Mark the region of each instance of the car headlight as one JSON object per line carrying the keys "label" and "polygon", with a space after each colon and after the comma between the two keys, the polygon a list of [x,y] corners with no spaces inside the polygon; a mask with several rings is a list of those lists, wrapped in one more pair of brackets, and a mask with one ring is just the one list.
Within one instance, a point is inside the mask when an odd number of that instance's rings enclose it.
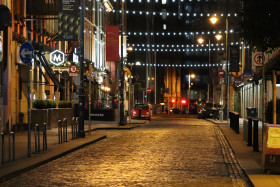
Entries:
{"label": "car headlight", "polygon": [[133,111],[133,114],[136,114],[136,111]]}
{"label": "car headlight", "polygon": [[149,115],[149,112],[145,113],[148,115]]}

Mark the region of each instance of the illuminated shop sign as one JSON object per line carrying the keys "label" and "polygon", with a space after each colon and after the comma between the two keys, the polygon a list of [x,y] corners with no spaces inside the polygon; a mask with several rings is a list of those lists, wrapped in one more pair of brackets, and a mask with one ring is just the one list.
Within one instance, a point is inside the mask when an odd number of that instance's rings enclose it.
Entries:
{"label": "illuminated shop sign", "polygon": [[65,54],[62,52],[58,50],[56,50],[51,53],[50,54],[50,62],[55,65],[58,66],[59,66],[65,62]]}

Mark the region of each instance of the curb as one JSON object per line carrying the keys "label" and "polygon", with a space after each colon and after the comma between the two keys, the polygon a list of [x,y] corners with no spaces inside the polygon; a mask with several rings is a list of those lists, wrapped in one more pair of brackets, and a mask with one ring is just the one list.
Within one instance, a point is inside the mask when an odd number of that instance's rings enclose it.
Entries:
{"label": "curb", "polygon": [[19,175],[26,172],[38,167],[49,162],[62,157],[70,153],[85,147],[89,145],[97,142],[106,138],[108,137],[105,135],[101,137],[91,141],[78,146],[66,151],[54,156],[42,161],[27,167],[19,170],[14,171],[10,173],[4,175],[0,177],[0,184]]}
{"label": "curb", "polygon": [[249,187],[253,187],[255,186],[248,175],[246,171],[241,165],[238,159],[237,160],[237,155],[231,144],[225,135],[223,131],[220,126],[220,125],[224,125],[224,123],[216,123],[210,120],[206,120],[216,125],[225,138],[225,139],[228,144],[230,148],[233,152],[235,159],[237,162],[242,171],[242,172],[244,175],[245,179],[244,179],[248,185]]}

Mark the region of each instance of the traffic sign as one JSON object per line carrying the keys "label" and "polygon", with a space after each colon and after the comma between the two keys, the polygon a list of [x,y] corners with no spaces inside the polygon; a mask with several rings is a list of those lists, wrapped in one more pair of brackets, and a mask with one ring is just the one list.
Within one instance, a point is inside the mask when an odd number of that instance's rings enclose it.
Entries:
{"label": "traffic sign", "polygon": [[77,71],[77,66],[73,65],[71,65],[69,71],[72,73],[76,73]]}
{"label": "traffic sign", "polygon": [[20,58],[23,63],[28,64],[33,58],[33,49],[32,45],[28,42],[24,42],[20,48]]}
{"label": "traffic sign", "polygon": [[224,77],[224,73],[223,69],[220,69],[219,71],[219,75],[222,79]]}
{"label": "traffic sign", "polygon": [[147,88],[147,93],[151,94],[149,93],[151,93],[151,88]]}
{"label": "traffic sign", "polygon": [[[255,52],[257,53],[253,53],[253,65],[256,66],[262,66],[262,52]],[[264,56],[264,61],[265,63],[266,59],[265,57],[267,56]]]}

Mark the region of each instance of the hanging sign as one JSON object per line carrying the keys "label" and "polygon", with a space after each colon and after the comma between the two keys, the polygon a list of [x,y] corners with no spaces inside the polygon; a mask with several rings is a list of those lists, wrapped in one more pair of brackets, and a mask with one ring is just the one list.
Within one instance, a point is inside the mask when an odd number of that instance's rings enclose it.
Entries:
{"label": "hanging sign", "polygon": [[58,66],[59,66],[65,62],[65,54],[62,52],[58,50],[56,50],[51,53],[50,54],[50,62],[55,65]]}
{"label": "hanging sign", "polygon": [[106,61],[111,61],[111,62],[115,61],[119,61],[119,26],[106,26]]}

